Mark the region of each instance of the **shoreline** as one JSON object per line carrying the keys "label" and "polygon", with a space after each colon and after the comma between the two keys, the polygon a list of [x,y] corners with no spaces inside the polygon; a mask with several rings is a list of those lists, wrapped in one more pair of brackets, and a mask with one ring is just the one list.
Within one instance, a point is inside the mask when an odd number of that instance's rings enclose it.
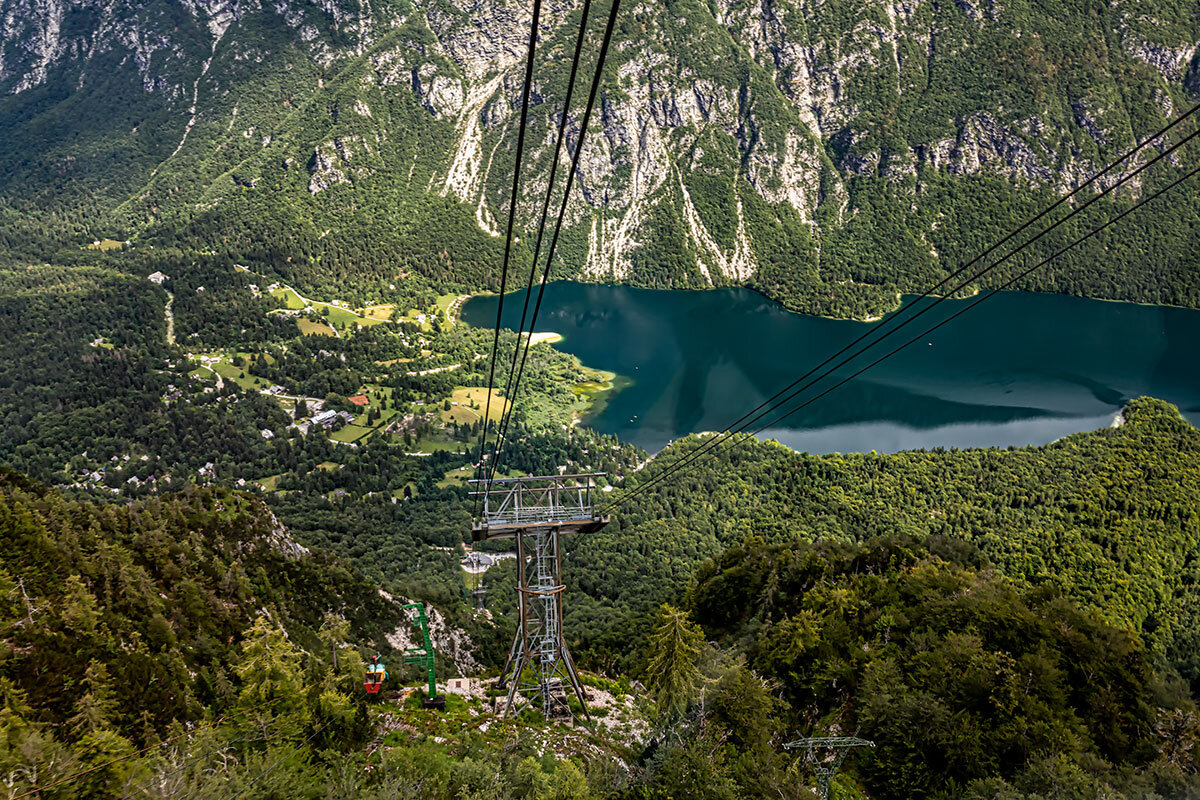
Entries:
{"label": "shoreline", "polygon": [[[638,286],[629,283],[582,280],[576,277],[556,279],[552,283],[575,283],[586,286],[622,288],[651,292],[706,292],[736,289],[751,291],[791,314],[829,320],[869,323],[878,323],[905,306],[905,298],[920,298],[920,290],[898,291],[895,304],[881,314],[873,314],[866,317],[838,316],[811,313],[795,309],[782,300],[767,294],[757,287],[742,285],[663,289]],[[1007,289],[1001,292],[1005,294],[1027,294],[1063,297],[1081,300],[1200,312],[1200,308],[1169,303],[1098,297],[1060,292],[1049,292]],[[977,287],[968,294],[943,298],[952,301],[970,300],[991,287]],[[477,297],[495,297],[498,293],[491,291],[479,291],[462,297],[469,299]],[[510,295],[524,290],[516,289],[505,294]]]}

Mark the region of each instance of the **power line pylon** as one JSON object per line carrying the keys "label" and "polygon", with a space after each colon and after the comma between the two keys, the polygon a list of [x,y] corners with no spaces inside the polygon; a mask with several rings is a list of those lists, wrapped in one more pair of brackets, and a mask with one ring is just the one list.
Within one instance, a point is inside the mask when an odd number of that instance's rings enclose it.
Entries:
{"label": "power line pylon", "polygon": [[[517,694],[521,695],[529,706],[540,707],[546,719],[572,717],[567,693],[573,689],[589,721],[584,691],[562,634],[562,567],[561,534],[597,532],[607,524],[609,519],[594,512],[590,495],[599,473],[491,480],[491,487],[471,494],[483,497],[483,517],[472,526],[473,541],[514,537],[517,547],[518,628],[501,679],[501,688],[508,687],[505,715],[511,715],[516,709]],[[471,483],[488,483],[480,479]]]}
{"label": "power line pylon", "polygon": [[875,747],[874,742],[853,736],[847,737],[815,737],[803,738],[783,745],[784,749],[804,749],[806,760],[811,763],[817,779],[818,791],[821,800],[828,800],[832,781],[852,748],[859,747]]}

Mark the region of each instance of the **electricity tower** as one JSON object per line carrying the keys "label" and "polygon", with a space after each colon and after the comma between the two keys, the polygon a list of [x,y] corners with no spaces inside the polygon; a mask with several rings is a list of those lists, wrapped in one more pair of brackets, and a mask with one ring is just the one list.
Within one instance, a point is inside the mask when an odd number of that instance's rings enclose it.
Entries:
{"label": "electricity tower", "polygon": [[562,554],[559,536],[572,533],[592,533],[605,527],[609,518],[595,513],[590,495],[601,472],[581,474],[491,480],[489,488],[471,493],[483,497],[483,516],[472,528],[473,541],[503,538],[515,538],[517,549],[518,628],[499,685],[508,690],[505,714],[511,716],[519,693],[531,707],[540,707],[546,719],[572,717],[568,702],[569,692],[573,690],[589,720],[585,695],[562,633]]}
{"label": "electricity tower", "polygon": [[816,737],[804,738],[784,744],[784,749],[797,749],[804,748],[806,760],[811,763],[817,779],[818,791],[821,800],[829,800],[831,783],[852,748],[858,747],[874,747],[874,742],[853,736],[847,737]]}

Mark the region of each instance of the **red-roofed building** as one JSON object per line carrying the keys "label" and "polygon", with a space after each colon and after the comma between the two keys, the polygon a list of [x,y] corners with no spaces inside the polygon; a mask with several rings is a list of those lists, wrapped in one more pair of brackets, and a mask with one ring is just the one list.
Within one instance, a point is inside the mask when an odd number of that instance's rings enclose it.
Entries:
{"label": "red-roofed building", "polygon": [[363,407],[369,405],[369,398],[365,395],[356,395],[348,398],[349,402],[357,406]]}

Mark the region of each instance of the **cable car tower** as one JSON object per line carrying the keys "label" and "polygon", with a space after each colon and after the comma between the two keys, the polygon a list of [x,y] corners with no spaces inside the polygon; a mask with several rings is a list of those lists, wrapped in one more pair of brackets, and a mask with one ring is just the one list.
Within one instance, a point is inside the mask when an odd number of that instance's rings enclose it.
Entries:
{"label": "cable car tower", "polygon": [[828,800],[833,779],[851,750],[857,747],[875,747],[874,742],[854,736],[835,736],[833,737],[809,737],[786,743],[782,746],[787,750],[801,749],[805,751],[806,761],[812,765],[818,784],[817,789],[821,800]]}
{"label": "cable car tower", "polygon": [[518,627],[499,685],[508,689],[505,715],[513,715],[518,692],[529,706],[540,707],[546,719],[572,717],[568,701],[569,691],[573,690],[589,720],[584,692],[562,634],[562,555],[559,535],[597,532],[610,521],[595,512],[590,495],[601,472],[580,474],[470,481],[489,485],[471,494],[483,498],[483,516],[471,528],[474,542],[503,538],[515,538],[517,550]]}

